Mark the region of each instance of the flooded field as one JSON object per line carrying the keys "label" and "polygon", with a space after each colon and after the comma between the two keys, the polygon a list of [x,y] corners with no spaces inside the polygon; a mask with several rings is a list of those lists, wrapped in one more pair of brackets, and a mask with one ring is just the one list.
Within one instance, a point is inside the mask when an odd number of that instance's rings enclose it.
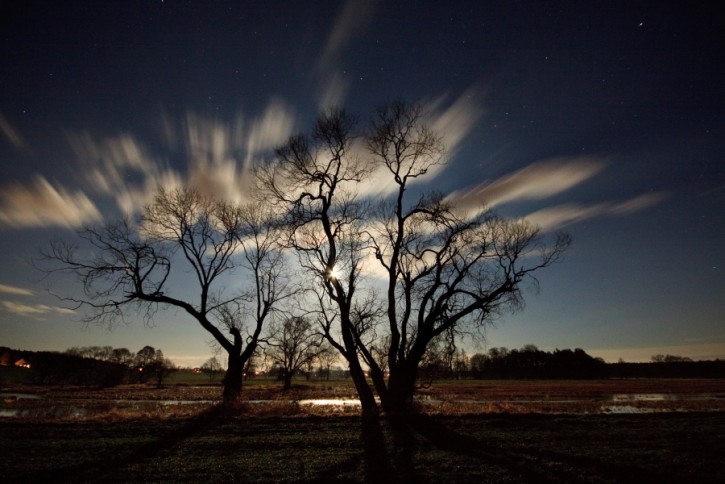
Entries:
{"label": "flooded field", "polygon": [[[639,413],[725,411],[725,380],[603,380],[599,381],[458,381],[442,382],[420,390],[416,401],[422,413],[448,415],[512,413],[567,414],[628,414]],[[95,391],[76,389],[50,389],[43,387],[30,387],[22,391],[11,389],[0,389],[0,418],[65,420],[112,419],[131,417],[182,417],[194,415],[219,402],[221,395],[220,387],[179,387],[158,389],[141,386],[127,386]],[[298,386],[288,392],[281,391],[277,385],[261,385],[244,390],[242,405],[250,414],[357,414],[360,405],[348,384],[341,382],[330,385]]]}

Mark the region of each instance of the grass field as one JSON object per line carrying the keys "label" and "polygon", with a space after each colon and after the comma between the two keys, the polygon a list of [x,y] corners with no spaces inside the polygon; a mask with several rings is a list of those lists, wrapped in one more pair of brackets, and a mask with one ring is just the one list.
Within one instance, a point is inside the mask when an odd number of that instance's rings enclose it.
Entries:
{"label": "grass field", "polygon": [[92,422],[31,423],[7,420],[0,423],[0,447],[4,450],[0,465],[3,482],[42,482],[46,481],[89,482],[366,482],[723,482],[722,457],[725,453],[725,413],[570,416],[561,415],[417,416],[401,421],[382,420],[363,426],[359,417],[254,417],[232,414],[215,408],[188,419],[144,419]]}
{"label": "grass field", "polygon": [[[245,402],[231,410],[217,405],[221,388],[182,375],[164,389],[135,385],[96,390],[28,386],[6,377],[2,409],[28,408],[37,411],[0,419],[0,481],[11,482],[453,482],[724,482],[723,462],[725,451],[725,380],[489,381],[441,381],[421,390],[420,413],[403,419],[360,420],[357,408],[309,407],[296,403],[305,398],[335,398],[355,396],[350,381],[314,382],[297,381],[291,392],[283,392],[278,382],[257,379],[244,387]],[[629,411],[654,411],[630,414],[602,413],[601,403],[637,395],[647,397],[642,401],[624,400]],[[28,399],[9,396],[8,391],[33,393],[40,398]],[[84,409],[81,413],[57,412],[64,408]]]}

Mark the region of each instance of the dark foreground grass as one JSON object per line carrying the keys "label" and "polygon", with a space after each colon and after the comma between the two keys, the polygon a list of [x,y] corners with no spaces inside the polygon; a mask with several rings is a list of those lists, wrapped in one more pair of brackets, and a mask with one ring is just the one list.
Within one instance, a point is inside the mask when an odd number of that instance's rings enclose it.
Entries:
{"label": "dark foreground grass", "polygon": [[417,416],[398,421],[384,420],[363,423],[359,417],[249,417],[214,408],[193,418],[170,420],[122,420],[108,423],[90,422],[34,423],[6,420],[0,422],[0,481],[9,482],[301,482],[722,482],[725,475],[722,465],[725,454],[725,412],[704,413],[574,416],[551,415]]}

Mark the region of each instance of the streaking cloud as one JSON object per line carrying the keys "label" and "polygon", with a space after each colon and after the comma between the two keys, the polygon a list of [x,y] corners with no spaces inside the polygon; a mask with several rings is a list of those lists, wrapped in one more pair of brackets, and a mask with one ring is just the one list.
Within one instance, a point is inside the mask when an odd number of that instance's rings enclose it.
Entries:
{"label": "streaking cloud", "polygon": [[16,150],[23,150],[27,149],[27,145],[19,133],[9,122],[1,113],[0,116],[0,131],[6,140],[10,142]]}
{"label": "streaking cloud", "polygon": [[126,214],[133,214],[150,201],[152,194],[158,186],[168,187],[180,184],[179,175],[168,167],[163,161],[154,159],[144,144],[131,134],[125,134],[115,137],[97,140],[85,132],[78,135],[68,135],[69,142],[82,168],[89,190],[100,195],[113,197],[121,211]]}
{"label": "streaking cloud", "polygon": [[[137,213],[152,201],[154,193],[160,188],[171,189],[189,185],[204,194],[239,203],[248,198],[252,180],[251,168],[257,159],[284,141],[291,133],[294,126],[294,115],[280,100],[272,100],[261,115],[246,122],[241,114],[231,123],[190,114],[180,123],[166,118],[162,118],[162,130],[167,152],[155,154],[139,137],[129,134],[97,141],[88,133],[69,137],[70,143],[86,174],[88,189],[100,195],[113,197],[120,210],[127,215]],[[168,160],[170,156],[185,160],[184,172],[171,168]]]}
{"label": "streaking cloud", "polygon": [[345,80],[339,69],[340,59],[343,50],[351,40],[361,35],[373,16],[375,5],[374,1],[363,1],[349,0],[340,8],[340,13],[330,31],[324,48],[315,66],[315,76],[317,80],[318,104],[323,109],[342,104],[349,89],[349,82]]}
{"label": "streaking cloud", "polygon": [[31,296],[34,294],[29,290],[13,286],[2,284],[0,284],[0,292],[8,294],[27,296]]}
{"label": "streaking cloud", "polygon": [[544,231],[548,231],[555,230],[564,226],[602,215],[607,211],[607,204],[598,204],[590,206],[586,206],[571,203],[573,204],[564,204],[552,207],[545,208],[530,214],[525,217],[530,222]]}
{"label": "streaking cloud", "polygon": [[545,231],[552,231],[574,223],[598,217],[630,215],[660,203],[668,197],[665,193],[653,193],[640,195],[621,202],[606,202],[592,205],[566,204],[546,208],[527,215],[525,218]]}
{"label": "streaking cloud", "polygon": [[9,301],[2,301],[2,309],[7,312],[19,315],[36,315],[49,313],[64,314],[74,314],[73,310],[67,308],[52,306],[41,304],[30,305]]}
{"label": "streaking cloud", "polygon": [[20,184],[5,186],[0,194],[0,224],[15,228],[46,227],[56,226],[70,228],[76,228],[102,219],[101,215],[93,202],[81,191],[71,192],[60,186],[55,186],[41,176],[36,176],[31,186],[24,186]]}
{"label": "streaking cloud", "polygon": [[558,158],[537,162],[515,172],[493,181],[487,181],[468,189],[456,191],[449,195],[446,200],[458,209],[470,216],[478,214],[485,208],[492,208],[498,205],[515,201],[538,200],[544,199],[568,190],[599,173],[606,165],[605,160],[589,157],[577,157],[573,158]]}
{"label": "streaking cloud", "polygon": [[661,203],[667,198],[667,194],[659,192],[646,194],[638,196],[617,204],[611,207],[610,211],[612,215],[628,215]]}
{"label": "streaking cloud", "polygon": [[[435,132],[442,136],[446,146],[447,156],[453,156],[479,120],[483,113],[480,96],[475,88],[471,88],[447,105],[447,96],[441,96],[431,102],[423,102],[424,110],[428,113],[426,123]],[[380,166],[369,175],[357,188],[362,197],[388,196],[396,190],[397,185],[386,167]],[[443,159],[443,163],[432,165],[424,176],[419,177],[412,181],[413,184],[429,182],[439,176],[448,167]],[[357,157],[367,156],[364,145],[358,144],[350,156]]]}

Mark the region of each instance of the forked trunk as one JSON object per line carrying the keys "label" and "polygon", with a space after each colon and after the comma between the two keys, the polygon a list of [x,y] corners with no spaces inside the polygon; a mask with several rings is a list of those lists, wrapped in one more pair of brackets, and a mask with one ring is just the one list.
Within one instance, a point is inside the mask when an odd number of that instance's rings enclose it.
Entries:
{"label": "forked trunk", "polygon": [[343,314],[341,327],[343,341],[347,354],[343,354],[349,365],[349,371],[359,397],[361,404],[362,417],[375,417],[379,415],[379,409],[372,390],[366,379],[366,375],[361,366],[357,356],[357,350],[355,341],[352,335],[352,325],[350,321],[348,313],[346,318]]}
{"label": "forked trunk", "polygon": [[386,398],[382,402],[385,410],[387,414],[405,414],[414,411],[413,400],[415,392],[415,388],[417,377],[417,365],[411,368],[407,365],[399,365],[391,369]]}
{"label": "forked trunk", "polygon": [[357,359],[352,359],[347,362],[350,364],[350,373],[361,403],[361,410],[363,417],[374,417],[379,415],[379,409],[372,390],[366,380],[365,374]]}
{"label": "forked trunk", "polygon": [[238,356],[230,355],[228,359],[228,366],[223,381],[223,399],[224,403],[231,403],[239,399],[242,389],[243,365]]}

